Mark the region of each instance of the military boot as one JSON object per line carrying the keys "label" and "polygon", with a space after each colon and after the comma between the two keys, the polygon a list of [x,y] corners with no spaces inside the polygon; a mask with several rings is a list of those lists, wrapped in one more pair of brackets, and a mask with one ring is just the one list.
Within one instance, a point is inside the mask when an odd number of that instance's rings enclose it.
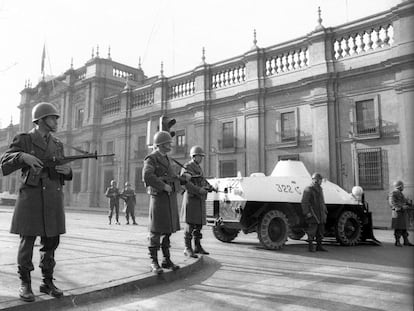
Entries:
{"label": "military boot", "polygon": [[194,258],[198,258],[198,257],[194,252],[192,248],[191,242],[192,238],[192,237],[189,233],[185,232],[184,236],[185,244],[184,255],[188,257]]}
{"label": "military boot", "polygon": [[395,240],[395,246],[399,247],[403,247],[402,246],[400,242],[400,237],[397,237],[396,235]]}
{"label": "military boot", "polygon": [[328,250],[323,247],[321,242],[319,241],[317,242],[316,251],[320,251],[327,252],[327,251]]}
{"label": "military boot", "polygon": [[108,216],[109,222],[108,224],[111,225],[112,218]]}
{"label": "military boot", "polygon": [[161,267],[166,269],[170,269],[174,271],[179,269],[180,267],[172,262],[170,258],[170,253],[169,248],[162,248],[163,256],[164,256],[163,260],[161,264]]}
{"label": "military boot", "polygon": [[60,298],[63,296],[63,292],[61,289],[57,288],[53,282],[53,277],[45,277],[44,279],[43,277],[42,283],[39,288],[40,292],[45,293],[51,296],[56,298]]}
{"label": "military boot", "polygon": [[157,254],[158,252],[157,248],[151,247],[149,247],[149,252],[151,260],[152,258],[151,266],[152,272],[159,275],[159,274],[163,273],[163,269],[160,266],[158,262],[158,258]]}
{"label": "military boot", "polygon": [[200,243],[201,239],[200,237],[196,237],[194,241],[195,241],[195,244],[194,253],[199,254],[209,255],[210,253],[204,250]]}
{"label": "military boot", "polygon": [[20,299],[26,302],[31,302],[35,301],[35,297],[32,291],[31,285],[31,281],[30,272],[25,272],[19,271],[21,282],[19,289],[19,295]]}
{"label": "military boot", "polygon": [[407,236],[403,236],[404,241],[403,245],[406,246],[414,246],[414,244],[413,244],[409,241]]}
{"label": "military boot", "polygon": [[308,241],[308,250],[309,252],[313,252],[317,251],[315,249],[315,244],[314,246],[313,241]]}

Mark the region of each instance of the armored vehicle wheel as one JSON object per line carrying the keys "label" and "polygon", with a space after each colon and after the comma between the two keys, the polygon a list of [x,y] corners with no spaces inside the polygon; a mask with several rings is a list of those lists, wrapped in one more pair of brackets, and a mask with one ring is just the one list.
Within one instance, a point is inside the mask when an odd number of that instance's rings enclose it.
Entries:
{"label": "armored vehicle wheel", "polygon": [[240,231],[241,230],[237,229],[226,228],[223,226],[213,226],[212,228],[214,236],[220,241],[225,242],[230,242],[235,239]]}
{"label": "armored vehicle wheel", "polygon": [[358,244],[361,239],[362,231],[362,227],[361,220],[355,212],[349,211],[344,211],[340,216],[337,223],[336,228],[336,238],[338,242],[342,245],[348,246],[352,246]]}
{"label": "armored vehicle wheel", "polygon": [[265,248],[274,250],[282,248],[286,241],[288,237],[289,228],[288,224],[288,220],[286,216],[283,212],[276,210],[268,210],[263,216],[260,221],[258,225],[258,237],[261,243]]}
{"label": "armored vehicle wheel", "polygon": [[288,235],[290,239],[295,240],[299,240],[305,235],[305,231],[301,229],[298,229],[294,230],[290,230],[290,231]]}

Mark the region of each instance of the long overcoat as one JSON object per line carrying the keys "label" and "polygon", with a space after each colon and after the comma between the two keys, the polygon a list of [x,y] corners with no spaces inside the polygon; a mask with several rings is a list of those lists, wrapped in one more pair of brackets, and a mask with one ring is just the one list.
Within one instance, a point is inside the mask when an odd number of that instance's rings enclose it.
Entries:
{"label": "long overcoat", "polygon": [[192,179],[185,185],[185,191],[183,197],[181,214],[184,222],[191,224],[197,224],[206,225],[206,209],[205,205],[206,195],[200,194],[200,190],[203,186],[203,173],[202,169],[199,164],[198,164],[192,160],[184,164],[185,169],[182,169],[181,173],[189,172],[193,176],[200,176]]}
{"label": "long overcoat", "polygon": [[305,221],[310,224],[319,224],[317,223],[325,224],[327,219],[327,209],[325,203],[322,189],[320,185],[315,183],[313,183],[304,189],[302,200],[301,205],[302,203],[302,209],[304,216],[311,212],[312,216]]}
{"label": "long overcoat", "polygon": [[26,236],[45,236],[50,237],[59,235],[66,232],[62,187],[65,180],[72,180],[72,172],[66,176],[59,174],[59,178],[55,180],[51,180],[43,168],[40,174],[41,177],[36,186],[28,185],[24,183],[30,168],[24,162],[19,159],[22,152],[31,154],[41,159],[50,159],[53,157],[60,158],[64,156],[64,151],[63,144],[56,138],[50,135],[48,145],[37,130],[33,129],[28,133],[19,134],[14,139],[9,149],[2,155],[1,162],[2,174],[7,175],[21,168],[21,181],[12,220],[10,232],[13,233]]}
{"label": "long overcoat", "polygon": [[[177,177],[172,161],[166,156],[155,150],[144,159],[144,163],[142,176],[147,188],[147,191],[150,196],[149,211],[149,229],[151,232],[164,233],[173,233],[180,230],[177,197],[177,192],[181,190],[179,179]],[[169,194],[163,190],[166,183],[173,187],[173,192]]]}
{"label": "long overcoat", "polygon": [[401,190],[395,189],[389,194],[389,203],[392,210],[392,224],[391,222],[392,229],[396,229],[400,230],[409,229],[409,216],[407,210],[404,208],[407,203],[407,200]]}

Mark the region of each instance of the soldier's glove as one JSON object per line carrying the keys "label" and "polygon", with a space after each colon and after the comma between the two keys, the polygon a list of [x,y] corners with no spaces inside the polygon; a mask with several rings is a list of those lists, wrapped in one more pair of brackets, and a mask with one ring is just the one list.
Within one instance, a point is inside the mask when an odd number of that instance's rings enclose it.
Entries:
{"label": "soldier's glove", "polygon": [[30,154],[26,153],[21,153],[19,159],[19,161],[23,162],[29,166],[35,171],[37,171],[43,168],[43,163],[41,160],[34,156]]}
{"label": "soldier's glove", "polygon": [[55,170],[56,168],[56,170],[59,174],[68,175],[70,174],[71,170],[72,169],[68,166],[66,165],[56,165]]}
{"label": "soldier's glove", "polygon": [[209,192],[204,188],[200,188],[199,193],[204,196],[205,195]]}
{"label": "soldier's glove", "polygon": [[312,217],[312,212],[311,214],[310,212],[306,214],[305,217],[308,219]]}
{"label": "soldier's glove", "polygon": [[170,185],[166,184],[165,183],[164,188],[163,190],[167,192],[169,195],[172,191],[172,187]]}

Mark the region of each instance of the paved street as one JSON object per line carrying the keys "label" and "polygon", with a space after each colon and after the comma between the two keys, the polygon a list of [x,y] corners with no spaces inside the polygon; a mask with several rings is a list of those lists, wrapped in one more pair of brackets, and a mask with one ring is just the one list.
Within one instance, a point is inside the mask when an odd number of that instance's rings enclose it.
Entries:
{"label": "paved street", "polygon": [[[62,310],[214,310],[407,310],[413,311],[413,275],[414,247],[395,248],[392,243],[392,230],[375,230],[376,237],[383,242],[383,246],[363,245],[355,247],[341,247],[335,244],[328,244],[328,253],[307,253],[305,241],[290,241],[282,251],[269,251],[260,247],[255,234],[241,235],[232,244],[216,241],[208,227],[204,231],[205,248],[212,252],[211,256],[206,256],[200,269],[169,282],[162,282],[150,287],[130,288],[128,292],[107,296],[106,300],[89,303],[75,301],[70,307]],[[140,226],[107,226],[105,215],[67,212],[68,232],[62,240],[57,256],[58,264],[56,274],[57,284],[67,291],[85,284],[105,282],[148,272],[146,250],[146,222],[144,218],[139,218]],[[14,264],[17,238],[7,233],[12,210],[0,209],[0,236],[2,247],[1,264],[0,297],[15,298],[18,285]],[[173,258],[186,265],[182,252],[182,231],[172,237]],[[35,290],[40,278],[38,268],[34,275]],[[39,255],[35,253],[35,265]]]}

